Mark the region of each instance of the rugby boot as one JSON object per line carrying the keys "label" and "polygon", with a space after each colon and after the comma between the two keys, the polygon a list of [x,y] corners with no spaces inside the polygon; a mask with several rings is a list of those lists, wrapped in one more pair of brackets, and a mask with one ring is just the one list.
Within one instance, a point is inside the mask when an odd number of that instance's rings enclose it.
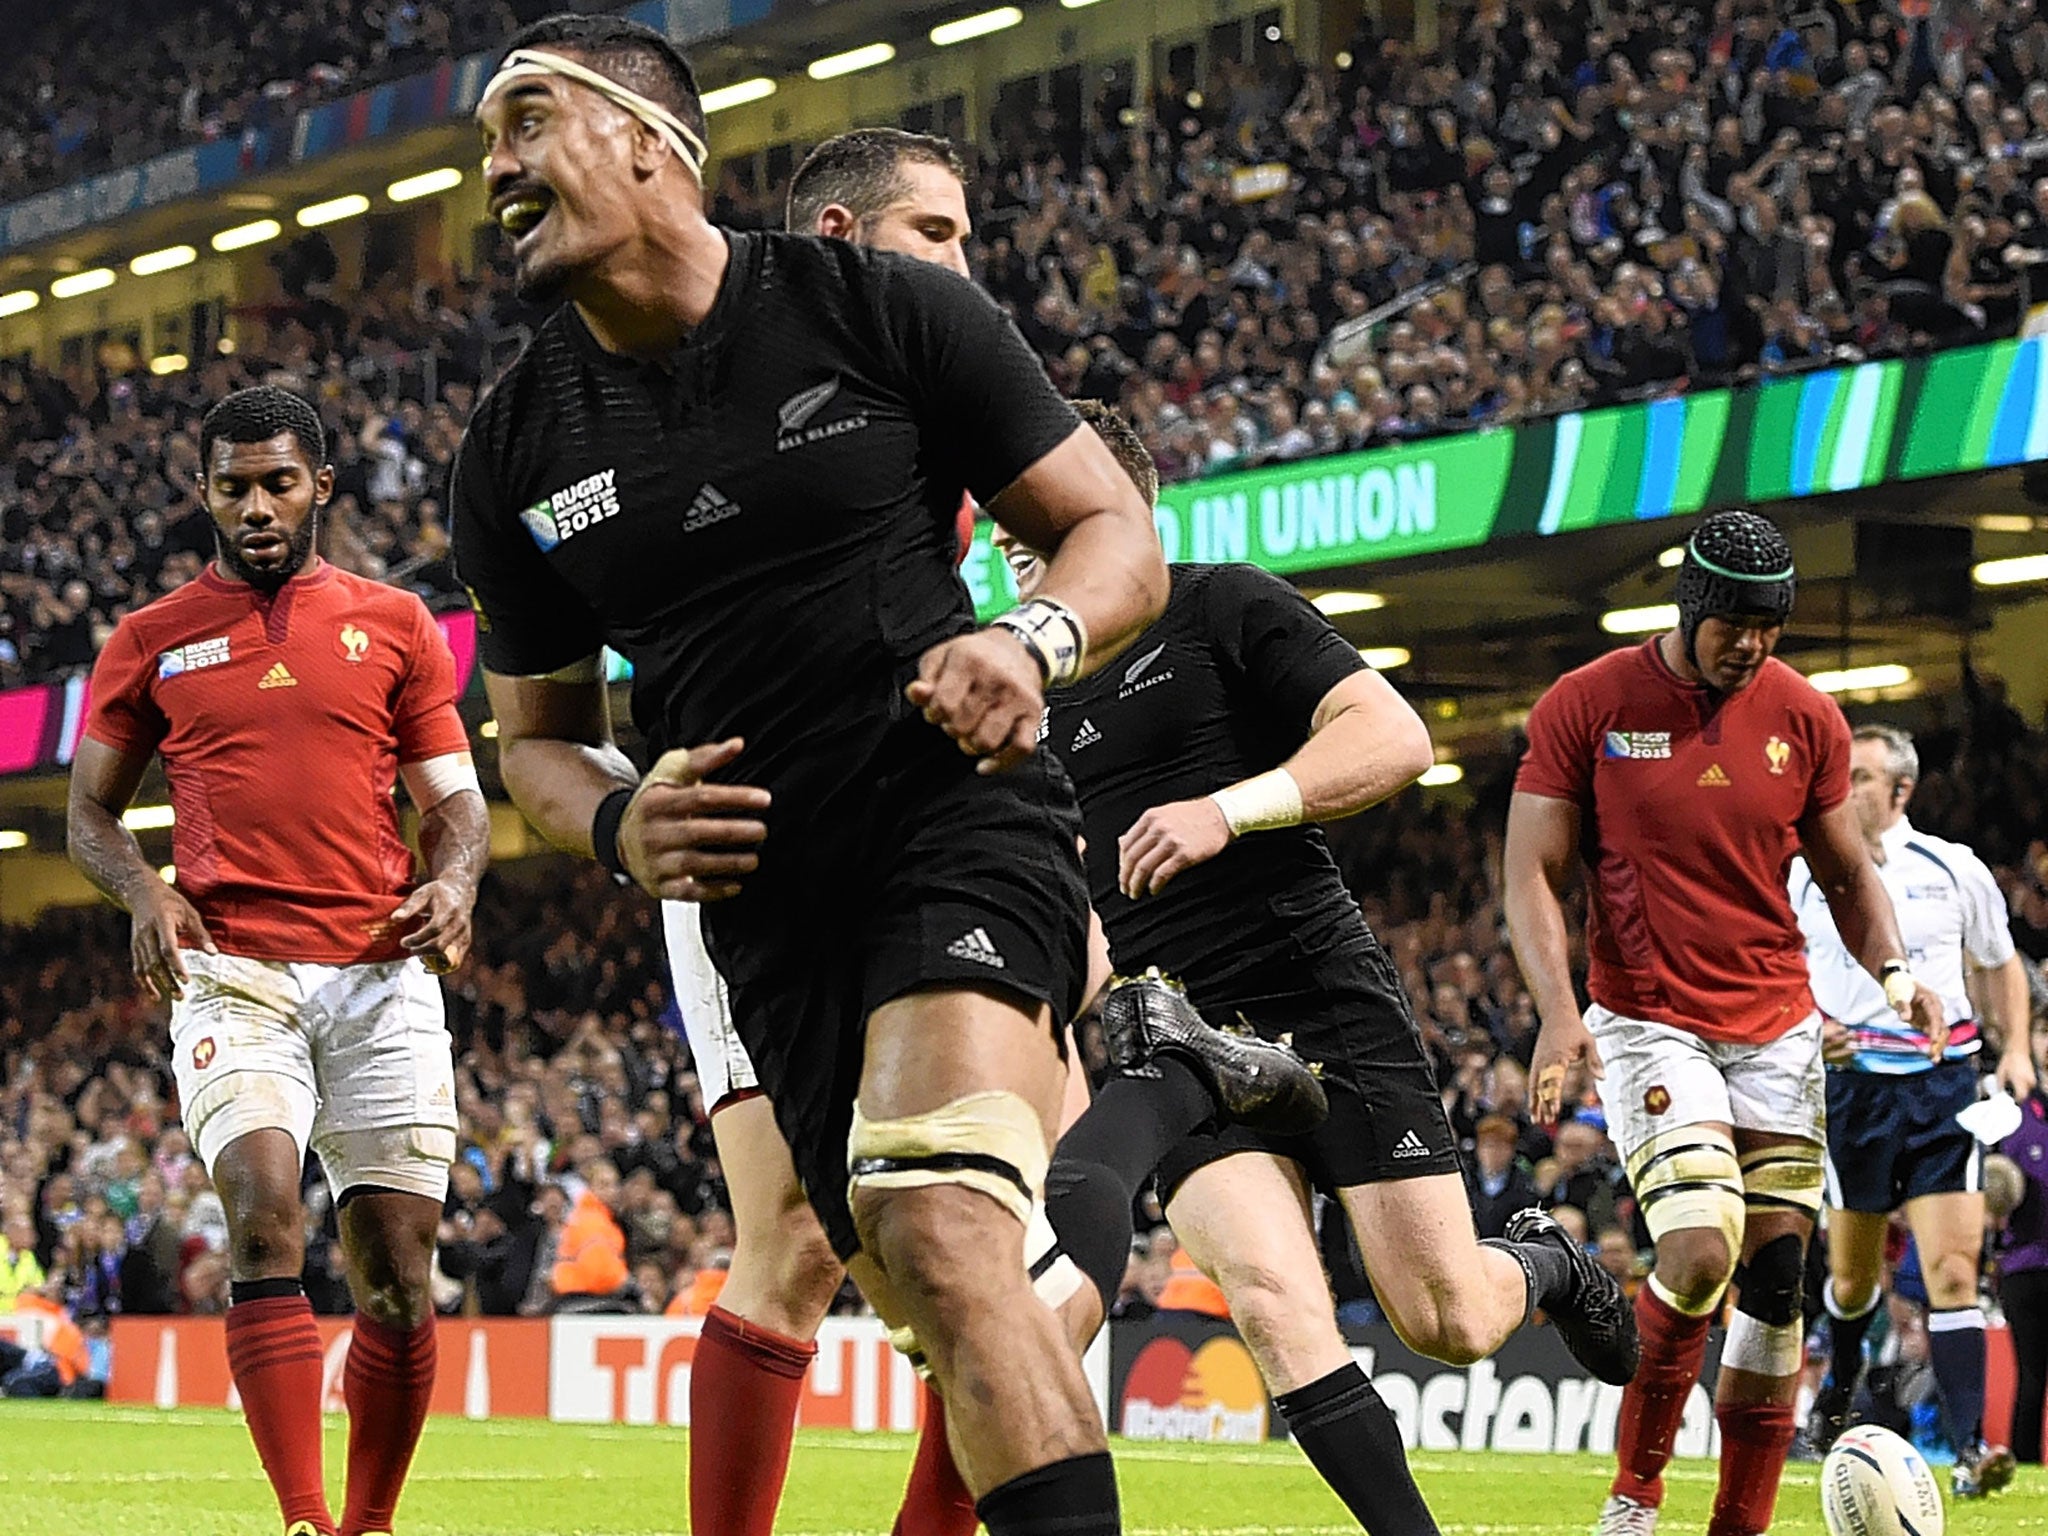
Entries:
{"label": "rugby boot", "polygon": [[1514,1214],[1505,1226],[1505,1239],[1510,1244],[1550,1244],[1566,1255],[1572,1280],[1564,1294],[1545,1301],[1544,1308],[1573,1357],[1595,1377],[1608,1384],[1625,1385],[1635,1377],[1640,1349],[1633,1304],[1616,1280],[1579,1245],[1553,1217],[1533,1206]]}
{"label": "rugby boot", "polygon": [[1951,1490],[1953,1496],[1960,1499],[1983,1498],[2003,1490],[2015,1479],[2017,1464],[2013,1453],[2004,1446],[1989,1446],[1981,1441],[1966,1454],[1959,1453],[1952,1469]]}
{"label": "rugby boot", "polygon": [[1266,1042],[1249,1029],[1224,1031],[1207,1023],[1188,1000],[1183,988],[1154,967],[1136,978],[1112,978],[1100,1009],[1109,1060],[1119,1070],[1141,1070],[1157,1053],[1171,1053],[1189,1062],[1211,1089],[1224,1113],[1239,1125],[1270,1135],[1302,1135],[1314,1130],[1328,1116],[1328,1098],[1313,1069],[1285,1043]]}
{"label": "rugby boot", "polygon": [[300,1520],[287,1527],[284,1536],[334,1536],[332,1527],[323,1528],[310,1521]]}
{"label": "rugby boot", "polygon": [[1823,1384],[1816,1397],[1803,1435],[1812,1453],[1804,1459],[1823,1460],[1842,1433],[1850,1426],[1853,1384],[1845,1388],[1830,1380]]}
{"label": "rugby boot", "polygon": [[1595,1529],[1595,1536],[1654,1536],[1659,1518],[1659,1507],[1639,1502],[1624,1495],[1611,1494],[1605,1502]]}

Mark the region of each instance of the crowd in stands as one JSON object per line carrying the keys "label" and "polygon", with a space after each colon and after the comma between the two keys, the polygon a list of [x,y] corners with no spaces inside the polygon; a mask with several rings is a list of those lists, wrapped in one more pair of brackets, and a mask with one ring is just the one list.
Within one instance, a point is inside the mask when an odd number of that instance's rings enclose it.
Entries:
{"label": "crowd in stands", "polygon": [[254,0],[79,0],[20,11],[0,94],[0,203],[143,161],[180,145],[228,140],[250,147],[255,136],[290,132],[297,111],[498,43],[520,24],[556,7],[524,0],[299,0],[281,7]]}
{"label": "crowd in stands", "polygon": [[[444,1310],[506,1315],[585,1309],[702,1312],[716,1295],[734,1237],[706,1115],[669,992],[655,908],[586,865],[545,857],[492,872],[477,911],[477,951],[445,985],[457,1053],[461,1145],[441,1230],[435,1296]],[[224,1211],[176,1118],[162,1011],[127,981],[127,919],[99,906],[48,911],[33,927],[0,929],[0,1310],[21,1292],[45,1288],[85,1324],[121,1312],[218,1313],[227,1300]],[[1334,829],[1339,864],[1397,964],[1438,1069],[1483,1234],[1497,1234],[1511,1212],[1541,1202],[1633,1285],[1648,1244],[1589,1080],[1567,1085],[1568,1118],[1552,1132],[1529,1121],[1526,1072],[1536,1020],[1502,933],[1498,844],[1509,780],[1504,772],[1484,779],[1467,805],[1411,794]],[[2038,835],[2048,782],[2048,734],[2029,732],[1983,688],[1961,724],[1921,735],[1926,776],[1914,808],[1919,825],[1976,842],[1998,871],[2039,993],[2048,940],[2048,845]],[[348,1306],[329,1200],[309,1166],[307,1284],[318,1308],[340,1312]],[[1142,1316],[1174,1282],[1174,1242],[1146,1208],[1119,1312]],[[1324,1222],[1325,1251],[1338,1301],[1353,1321],[1374,1316],[1369,1284],[1342,1219]]]}
{"label": "crowd in stands", "polygon": [[[976,269],[1071,393],[1121,402],[1172,480],[2015,331],[2048,244],[2048,23],[2032,0],[1935,0],[1906,8],[1783,0],[1613,0],[1598,9],[1558,0],[1485,1],[1452,17],[1433,51],[1361,33],[1342,68],[1308,68],[1280,41],[1192,80],[1161,78],[1147,100],[1112,83],[1070,117],[1047,106],[1004,113],[973,139]],[[80,669],[121,612],[191,577],[211,547],[192,487],[196,414],[227,388],[264,377],[312,391],[335,432],[342,493],[328,522],[339,562],[448,595],[443,508],[447,457],[471,403],[530,323],[493,277],[365,275],[340,298],[335,251],[315,232],[281,252],[279,294],[238,314],[241,352],[161,380],[116,357],[58,375],[0,364],[0,628],[0,687]],[[329,0],[241,24],[294,66],[340,32],[367,35],[362,71],[500,28],[504,5]],[[50,10],[17,65],[66,112],[148,113],[117,50],[55,48],[103,9],[98,3]],[[736,165],[715,181],[715,216],[744,228],[778,220],[780,188],[752,194]],[[390,42],[391,19],[411,14],[412,42]],[[248,0],[195,9],[233,20]]]}

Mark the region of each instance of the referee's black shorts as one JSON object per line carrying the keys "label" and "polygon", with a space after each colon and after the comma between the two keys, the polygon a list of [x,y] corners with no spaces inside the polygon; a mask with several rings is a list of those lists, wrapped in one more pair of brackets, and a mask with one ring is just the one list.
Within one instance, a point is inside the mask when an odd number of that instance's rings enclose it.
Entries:
{"label": "referee's black shorts", "polygon": [[1978,1098],[1978,1070],[1974,1057],[1937,1062],[1925,1070],[1904,1074],[1884,1074],[1834,1068],[1827,1072],[1827,1142],[1826,1197],[1829,1207],[1873,1214],[1886,1214],[1921,1195],[1981,1190],[1982,1157],[1978,1141],[1954,1117]]}
{"label": "referee's black shorts", "polygon": [[1219,1026],[1246,1023],[1267,1040],[1290,1034],[1296,1052],[1318,1068],[1331,1107],[1328,1117],[1316,1131],[1301,1137],[1272,1137],[1233,1125],[1189,1137],[1164,1158],[1157,1173],[1162,1203],[1195,1171],[1240,1152],[1265,1152],[1300,1163],[1311,1183],[1323,1192],[1460,1170],[1456,1141],[1442,1102],[1435,1071],[1392,960],[1361,922],[1356,931],[1324,944],[1316,954],[1263,968],[1261,977],[1233,982],[1221,996],[1191,984],[1190,997],[1210,1023]]}
{"label": "referee's black shorts", "polygon": [[[1077,844],[1081,823],[1069,779],[1045,751],[1006,773],[985,777],[934,728],[916,721],[943,749],[904,752],[902,766],[868,776],[844,805],[828,850],[767,884],[762,898],[707,907],[707,937],[731,992],[734,1021],[791,1149],[797,1173],[837,1252],[845,1259],[860,1249],[846,1196],[849,1131],[863,1063],[866,1021],[880,1005],[916,990],[966,987],[1001,992],[1032,1010],[1049,1004],[1056,1041],[1062,1041],[1084,985],[1088,898]],[[945,1039],[932,1040],[934,1057],[948,1050]]]}

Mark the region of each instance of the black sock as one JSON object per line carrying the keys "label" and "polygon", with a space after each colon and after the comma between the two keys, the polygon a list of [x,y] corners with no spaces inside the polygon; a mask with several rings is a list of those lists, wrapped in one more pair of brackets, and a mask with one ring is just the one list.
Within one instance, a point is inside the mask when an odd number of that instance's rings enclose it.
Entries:
{"label": "black sock", "polygon": [[1930,1362],[1940,1396],[1951,1443],[1958,1456],[1970,1456],[1980,1437],[1985,1397],[1985,1333],[1982,1309],[1975,1307],[1929,1311],[1928,1332]]}
{"label": "black sock", "polygon": [[1504,1251],[1517,1262],[1524,1274],[1527,1298],[1524,1318],[1525,1322],[1539,1308],[1553,1309],[1569,1292],[1576,1280],[1570,1256],[1552,1242],[1511,1242],[1504,1238],[1482,1239],[1482,1245]]}
{"label": "black sock", "polygon": [[1113,1075],[1059,1144],[1057,1154],[1077,1162],[1093,1162],[1108,1168],[1133,1199],[1167,1153],[1191,1132],[1218,1114],[1218,1106],[1206,1083],[1188,1062],[1171,1055],[1157,1057],[1147,1068]]}
{"label": "black sock", "polygon": [[1398,1424],[1366,1375],[1354,1361],[1273,1401],[1307,1458],[1371,1536],[1436,1536],[1438,1528],[1409,1470]]}
{"label": "black sock", "polygon": [[1845,1393],[1853,1393],[1863,1365],[1863,1343],[1874,1318],[1882,1291],[1874,1290],[1867,1304],[1857,1316],[1844,1316],[1838,1307],[1831,1278],[1823,1284],[1823,1293],[1830,1322],[1831,1352],[1831,1383]]}
{"label": "black sock", "polygon": [[259,1300],[304,1295],[302,1279],[293,1277],[230,1282],[230,1305]]}
{"label": "black sock", "polygon": [[1053,1255],[1029,1256],[1046,1263],[1063,1251],[1094,1285],[1101,1298],[1103,1319],[1110,1317],[1131,1256],[1133,1190],[1120,1183],[1115,1171],[1095,1162],[1070,1158],[1062,1154],[1054,1158],[1045,1181],[1045,1212],[1059,1245]]}
{"label": "black sock", "polygon": [[975,1503],[976,1514],[992,1536],[1117,1536],[1121,1529],[1118,1491],[1111,1459],[1107,1450],[1068,1458],[1023,1474],[991,1490]]}

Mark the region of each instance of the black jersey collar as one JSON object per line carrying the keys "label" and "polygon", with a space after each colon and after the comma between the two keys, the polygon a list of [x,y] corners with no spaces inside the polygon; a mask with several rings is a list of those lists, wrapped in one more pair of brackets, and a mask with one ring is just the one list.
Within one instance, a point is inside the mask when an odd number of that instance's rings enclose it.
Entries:
{"label": "black jersey collar", "polygon": [[566,328],[577,349],[592,362],[626,373],[640,373],[652,368],[667,371],[667,361],[685,358],[720,341],[744,306],[744,298],[755,286],[762,260],[761,241],[748,233],[714,226],[727,242],[730,255],[712,306],[701,323],[689,329],[667,358],[651,360],[610,352],[599,343],[573,303],[563,305]]}

